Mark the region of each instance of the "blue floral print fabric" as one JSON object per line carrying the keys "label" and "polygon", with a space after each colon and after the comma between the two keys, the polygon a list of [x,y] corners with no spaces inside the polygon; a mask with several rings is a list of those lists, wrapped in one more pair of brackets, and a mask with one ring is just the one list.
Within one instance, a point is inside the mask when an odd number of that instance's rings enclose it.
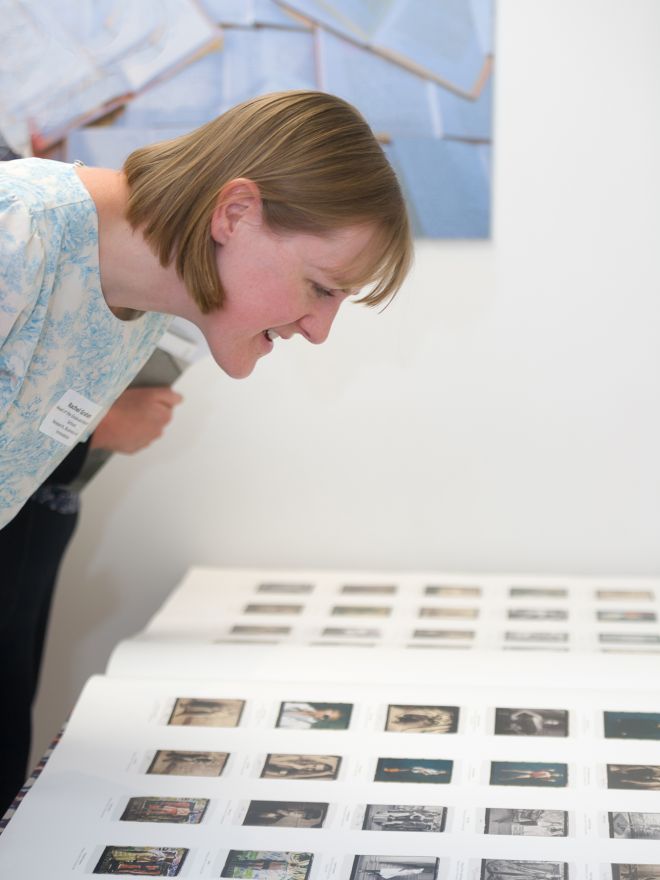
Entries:
{"label": "blue floral print fabric", "polygon": [[100,287],[98,221],[95,205],[72,165],[43,159],[24,159],[0,163],[0,527],[8,522],[71,448],[39,429],[63,395],[73,391],[100,408],[78,438],[84,440],[148,358],[170,321],[170,317],[152,312],[130,322],[118,320],[108,308]]}

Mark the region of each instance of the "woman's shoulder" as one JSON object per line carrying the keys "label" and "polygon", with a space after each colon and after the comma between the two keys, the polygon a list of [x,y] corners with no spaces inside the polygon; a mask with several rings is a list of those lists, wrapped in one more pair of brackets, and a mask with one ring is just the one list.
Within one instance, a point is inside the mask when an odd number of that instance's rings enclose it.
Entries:
{"label": "woman's shoulder", "polygon": [[5,209],[19,202],[28,210],[32,212],[42,211],[82,202],[90,201],[90,196],[78,177],[73,165],[53,160],[34,158],[25,158],[0,163],[0,206]]}

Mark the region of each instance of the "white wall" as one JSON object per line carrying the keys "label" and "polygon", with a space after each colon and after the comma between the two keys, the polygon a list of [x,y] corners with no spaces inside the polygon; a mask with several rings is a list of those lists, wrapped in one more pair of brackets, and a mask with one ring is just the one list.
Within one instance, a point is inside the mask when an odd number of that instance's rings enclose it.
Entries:
{"label": "white wall", "polygon": [[180,382],[186,400],[165,440],[135,459],[115,459],[85,493],[83,520],[62,572],[38,713],[37,753],[57,729],[89,674],[101,670],[114,643],[141,627],[191,564],[641,574],[660,572],[660,260],[660,114],[658,109],[660,4],[655,0],[501,0],[497,4],[497,48],[494,234],[492,242],[421,242],[413,275],[393,305],[380,316],[357,306],[346,307],[327,346],[319,349],[294,341],[280,344],[249,380],[235,383],[204,362]]}

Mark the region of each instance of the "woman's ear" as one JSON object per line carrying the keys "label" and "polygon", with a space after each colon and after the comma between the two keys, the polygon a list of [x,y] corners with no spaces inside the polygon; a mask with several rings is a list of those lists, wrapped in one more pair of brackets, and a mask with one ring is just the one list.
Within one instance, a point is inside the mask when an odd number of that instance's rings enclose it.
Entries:
{"label": "woman's ear", "polygon": [[260,225],[262,221],[262,201],[258,186],[254,181],[246,178],[237,178],[228,182],[223,186],[218,195],[211,219],[211,235],[216,243],[225,244],[232,235],[240,222],[246,222],[252,225]]}

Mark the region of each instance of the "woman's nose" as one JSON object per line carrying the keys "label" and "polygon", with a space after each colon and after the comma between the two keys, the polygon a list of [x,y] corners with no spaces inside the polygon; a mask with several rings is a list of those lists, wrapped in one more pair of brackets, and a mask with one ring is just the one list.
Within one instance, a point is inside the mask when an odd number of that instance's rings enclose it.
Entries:
{"label": "woman's nose", "polygon": [[333,323],[338,311],[341,301],[337,299],[336,303],[331,301],[329,302],[324,301],[316,311],[305,316],[299,321],[299,325],[304,336],[313,344],[322,344],[328,337]]}

